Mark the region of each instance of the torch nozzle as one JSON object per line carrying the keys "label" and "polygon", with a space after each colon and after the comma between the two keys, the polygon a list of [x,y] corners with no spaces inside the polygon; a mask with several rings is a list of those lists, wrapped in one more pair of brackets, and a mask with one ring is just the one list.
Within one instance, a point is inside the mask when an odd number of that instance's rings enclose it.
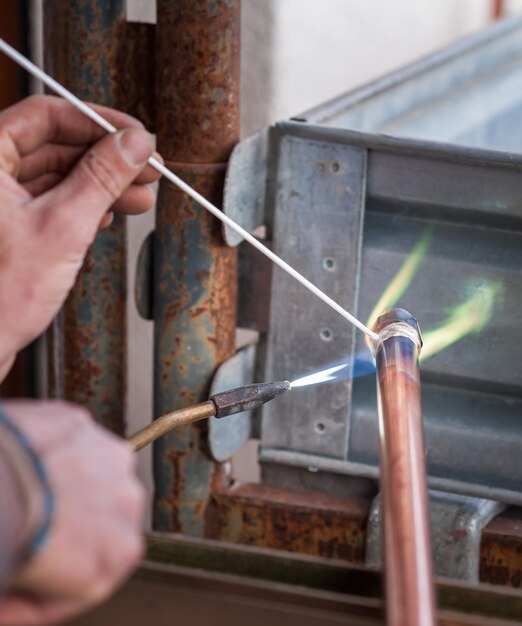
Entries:
{"label": "torch nozzle", "polygon": [[219,418],[238,413],[254,409],[271,400],[291,389],[291,384],[287,381],[278,382],[262,383],[248,385],[213,395],[210,399],[214,404],[216,408],[216,412],[215,416]]}
{"label": "torch nozzle", "polygon": [[253,384],[215,394],[208,401],[173,411],[162,416],[132,435],[128,440],[132,449],[136,451],[176,428],[206,418],[215,417],[219,418],[249,410],[254,409],[271,400],[291,389],[291,384],[287,381],[279,382]]}

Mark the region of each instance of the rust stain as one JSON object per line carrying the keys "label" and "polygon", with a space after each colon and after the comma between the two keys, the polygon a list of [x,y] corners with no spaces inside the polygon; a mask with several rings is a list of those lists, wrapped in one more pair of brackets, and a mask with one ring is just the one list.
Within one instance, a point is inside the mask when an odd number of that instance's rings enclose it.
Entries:
{"label": "rust stain", "polygon": [[[87,406],[99,422],[122,435],[124,428],[123,417],[124,413],[126,340],[125,313],[126,280],[125,229],[124,219],[117,218],[111,227],[99,235],[86,257],[78,280],[64,306],[60,325],[55,325],[53,332],[61,337],[56,344],[62,347],[59,354],[51,354],[52,363],[50,368],[52,393],[60,393],[65,398]],[[44,15],[44,37],[45,65],[52,75],[82,99],[118,108],[138,116],[150,130],[154,130],[154,75],[149,63],[154,47],[154,30],[152,26],[128,24],[126,20],[126,3],[122,0],[102,4],[95,0],[74,0],[70,2],[47,0]]]}
{"label": "rust stain", "polygon": [[180,399],[183,403],[186,406],[197,403],[198,401],[196,394],[192,391],[186,388],[182,388],[179,394],[180,398]]}
{"label": "rust stain", "polygon": [[185,488],[185,479],[186,451],[182,450],[170,450],[168,454],[168,459],[171,465],[172,477],[172,495],[169,503],[169,507],[171,511],[171,516],[172,532],[178,532],[181,530],[181,522],[179,518],[178,509],[176,506],[177,498],[176,496]]}
{"label": "rust stain", "polygon": [[202,281],[205,279],[210,277],[210,272],[206,270],[200,270],[196,272],[195,276],[198,281]]}
{"label": "rust stain", "polygon": [[[158,148],[169,168],[217,206],[221,204],[226,162],[239,134],[239,2],[216,2],[216,11],[210,15],[204,0],[157,0],[158,19],[156,30],[156,61],[161,70],[156,77],[156,109]],[[215,368],[234,353],[235,323],[235,271],[235,251],[224,246],[219,222],[184,194],[163,182],[160,186],[157,220],[157,285],[154,302],[156,319],[160,329],[156,346],[162,384],[157,387],[156,413],[205,400]],[[225,488],[230,482],[228,465],[213,462],[209,455],[206,422],[201,422],[169,436],[156,446],[157,467],[162,468],[170,450],[184,450],[187,455],[182,464],[187,473],[183,482],[173,481],[169,472],[156,472],[156,496],[155,520],[157,529],[201,535],[211,491]]]}
{"label": "rust stain", "polygon": [[214,492],[206,517],[206,536],[210,538],[338,559],[359,563],[364,562],[365,531],[369,509],[369,501],[356,498],[338,498],[317,492],[304,492],[257,484],[251,484]]}
{"label": "rust stain", "polygon": [[[179,0],[175,3],[165,0],[158,0],[158,6],[157,43],[157,66],[162,68],[157,87],[158,103],[158,134],[165,142],[164,157],[181,162],[200,163],[225,162],[238,138],[239,118],[239,1],[230,3],[215,2],[215,11],[209,16],[205,0]],[[185,132],[195,128],[197,132]]]}
{"label": "rust stain", "polygon": [[522,511],[512,508],[496,518],[483,530],[481,544],[480,578],[481,582],[520,588],[522,579]]}
{"label": "rust stain", "polygon": [[206,314],[209,312],[207,307],[203,306],[198,306],[200,307],[192,308],[189,313],[192,318],[196,318]]}

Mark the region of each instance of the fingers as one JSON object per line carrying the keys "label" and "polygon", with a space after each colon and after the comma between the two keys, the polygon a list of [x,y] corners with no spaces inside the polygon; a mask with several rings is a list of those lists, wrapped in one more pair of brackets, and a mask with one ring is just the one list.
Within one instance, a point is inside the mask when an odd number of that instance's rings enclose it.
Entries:
{"label": "fingers", "polygon": [[[47,143],[21,159],[17,175],[18,183],[25,184],[35,180],[46,174],[60,174],[64,176],[68,174],[80,158],[86,153],[87,145],[75,146],[60,144]],[[155,182],[160,176],[158,172],[148,165],[138,175],[134,182],[136,184],[149,184]],[[161,157],[157,153],[153,153],[155,157],[162,161]]]}
{"label": "fingers", "polygon": [[34,205],[42,210],[44,220],[53,231],[66,233],[71,246],[80,245],[86,247],[91,243],[104,214],[120,197],[140,172],[153,151],[153,138],[144,130],[133,128],[105,137],[89,150],[65,179],[55,187],[35,200]]}
{"label": "fingers", "polygon": [[29,182],[38,178],[45,174],[54,173],[65,175],[72,169],[81,156],[85,153],[87,146],[72,146],[61,144],[52,144],[48,143],[36,149],[35,151],[21,159],[17,176],[18,182],[22,184]]}
{"label": "fingers", "polygon": [[[155,199],[155,192],[149,187],[145,185],[131,184],[122,194],[118,200],[112,205],[111,210],[130,215],[137,215],[146,212],[154,205]],[[49,173],[43,175],[36,179],[24,184],[23,188],[30,193],[33,197],[37,197],[52,189],[64,180],[64,175],[57,173]],[[112,221],[112,220],[103,215],[100,227],[107,227]]]}
{"label": "fingers", "polygon": [[[80,146],[91,144],[108,133],[65,100],[56,97],[39,95],[30,97],[0,113],[0,168],[11,174],[16,174],[20,158],[35,151],[39,147],[47,143],[56,143]],[[129,115],[98,105],[89,105],[117,128],[142,127],[141,123]]]}
{"label": "fingers", "polygon": [[[16,616],[15,607],[25,619],[19,623],[44,623],[49,619],[63,619],[69,611],[75,612],[106,597],[129,573],[137,563],[143,551],[142,526],[144,507],[144,491],[134,475],[135,457],[128,444],[94,423],[84,409],[63,402],[49,401],[39,402],[17,401],[6,403],[6,411],[15,424],[25,433],[44,464],[56,503],[48,537],[41,550],[23,565],[12,579],[7,601],[0,608],[0,623],[18,623],[7,621]],[[38,597],[38,606],[30,603]]]}
{"label": "fingers", "polygon": [[37,197],[58,185],[64,178],[63,174],[56,172],[48,172],[22,185],[23,188],[34,197]]}
{"label": "fingers", "polygon": [[131,185],[111,207],[115,211],[130,215],[137,215],[145,212],[154,206],[156,196],[154,191],[149,186],[141,185]]}
{"label": "fingers", "polygon": [[100,229],[104,229],[107,228],[113,223],[114,219],[114,212],[110,211],[103,216],[99,226]]}

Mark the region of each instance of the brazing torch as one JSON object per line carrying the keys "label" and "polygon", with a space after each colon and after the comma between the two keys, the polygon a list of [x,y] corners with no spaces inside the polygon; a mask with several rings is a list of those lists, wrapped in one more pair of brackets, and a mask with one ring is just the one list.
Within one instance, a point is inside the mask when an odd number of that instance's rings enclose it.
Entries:
{"label": "brazing torch", "polygon": [[177,427],[210,417],[220,418],[257,408],[291,389],[291,384],[287,381],[282,382],[262,383],[248,385],[212,395],[208,401],[177,410],[163,415],[131,436],[128,441],[135,452]]}

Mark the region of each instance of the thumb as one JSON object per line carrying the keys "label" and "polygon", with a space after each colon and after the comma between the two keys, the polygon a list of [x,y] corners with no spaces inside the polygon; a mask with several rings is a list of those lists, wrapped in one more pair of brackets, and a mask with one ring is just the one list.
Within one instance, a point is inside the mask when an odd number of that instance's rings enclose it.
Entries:
{"label": "thumb", "polygon": [[140,128],[128,128],[107,136],[100,140],[84,155],[71,172],[62,182],[40,198],[54,225],[61,227],[71,235],[78,229],[90,239],[94,238],[102,217],[142,170],[154,149],[154,138],[146,131]]}

